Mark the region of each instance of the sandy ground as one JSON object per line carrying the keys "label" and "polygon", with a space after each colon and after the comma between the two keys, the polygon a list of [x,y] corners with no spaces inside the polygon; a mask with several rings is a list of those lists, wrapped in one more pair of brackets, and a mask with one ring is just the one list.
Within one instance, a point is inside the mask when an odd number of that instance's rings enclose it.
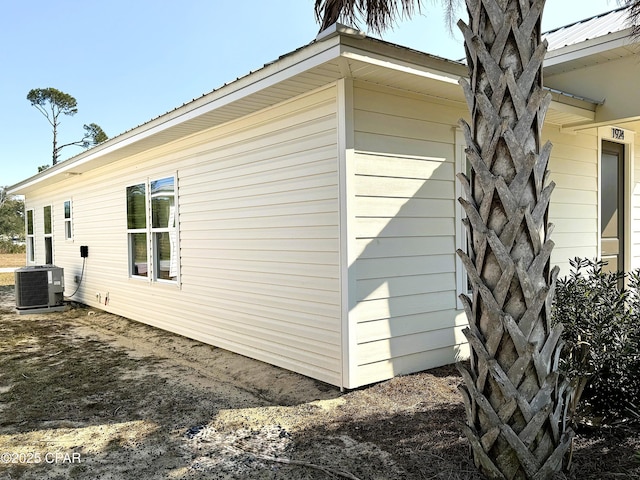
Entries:
{"label": "sandy ground", "polygon": [[[93,309],[76,306],[63,313],[20,315],[13,313],[13,288],[0,286],[0,479],[61,478],[122,479],[128,478],[299,479],[345,478],[374,479],[398,479],[412,477],[385,446],[402,444],[406,439],[375,434],[375,430],[411,421],[414,415],[423,415],[429,398],[446,410],[452,408],[444,403],[455,390],[458,380],[452,370],[438,378],[438,385],[427,385],[434,375],[416,376],[412,385],[391,382],[376,391],[364,389],[344,395],[336,388],[284,370]],[[442,428],[464,449],[464,442],[451,419]],[[465,454],[457,470],[474,472]],[[374,430],[372,437],[378,441],[362,441],[367,430]],[[437,453],[419,453],[431,462]],[[356,436],[343,427],[349,422]]]}
{"label": "sandy ground", "polygon": [[[76,304],[63,313],[20,315],[14,313],[13,287],[0,287],[0,479],[315,479],[479,479],[459,427],[464,414],[457,388],[460,380],[454,368],[448,367],[399,378],[347,393],[317,381],[213,347]],[[574,470],[566,479],[640,478],[640,463],[633,459],[640,445],[638,430],[619,429],[579,436]]]}

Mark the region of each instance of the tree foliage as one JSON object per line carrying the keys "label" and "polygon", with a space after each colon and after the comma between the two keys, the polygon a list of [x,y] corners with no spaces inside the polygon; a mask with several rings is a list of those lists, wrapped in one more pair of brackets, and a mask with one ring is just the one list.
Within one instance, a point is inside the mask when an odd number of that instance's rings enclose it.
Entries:
{"label": "tree foliage", "polygon": [[72,96],[54,88],[46,88],[44,89],[33,89],[29,91],[27,98],[47,119],[52,126],[59,122],[59,118],[60,114],[72,116],[78,112],[77,103],[76,99]]}
{"label": "tree foliage", "polygon": [[636,37],[640,36],[640,1],[636,0],[618,0],[618,5],[629,7],[628,16],[628,22],[632,29],[632,35]]}
{"label": "tree foliage", "polygon": [[21,199],[6,195],[6,187],[0,187],[0,236],[8,238],[18,237],[23,239],[24,235],[24,203]]}
{"label": "tree foliage", "polygon": [[45,117],[52,127],[53,136],[52,159],[52,164],[57,165],[61,149],[73,145],[85,148],[96,145],[108,139],[107,136],[100,126],[94,123],[84,125],[85,132],[82,138],[79,140],[61,145],[58,145],[58,128],[61,123],[61,115],[73,116],[78,112],[77,101],[73,96],[54,88],[49,87],[42,89],[31,89],[27,95],[27,100]]}
{"label": "tree foliage", "polygon": [[85,148],[91,145],[96,145],[105,141],[109,138],[108,137],[101,127],[94,123],[92,123],[88,125],[85,124],[83,127],[85,131],[85,143],[82,145],[86,147]]}

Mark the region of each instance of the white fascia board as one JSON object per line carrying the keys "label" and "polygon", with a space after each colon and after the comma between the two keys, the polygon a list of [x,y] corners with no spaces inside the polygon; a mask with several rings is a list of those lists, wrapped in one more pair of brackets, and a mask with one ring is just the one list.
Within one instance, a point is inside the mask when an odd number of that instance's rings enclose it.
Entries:
{"label": "white fascia board", "polygon": [[336,22],[321,32],[316,36],[316,42],[323,41],[341,34],[351,36],[357,38],[366,38],[366,33],[352,27]]}
{"label": "white fascia board", "polygon": [[142,125],[109,140],[98,146],[61,163],[11,187],[10,192],[23,190],[43,181],[62,174],[71,174],[74,168],[84,165],[132,144],[140,141],[185,122],[239,100],[245,97],[274,85],[307,70],[339,57],[340,53],[340,45],[339,36],[309,45],[299,51],[284,57],[262,68],[199,98]]}
{"label": "white fascia board", "polygon": [[18,194],[22,194],[23,190],[35,185],[36,184],[57,176],[65,175],[69,176],[76,175],[70,172],[75,164],[71,165],[67,165],[68,161],[64,161],[54,166],[49,168],[25,180],[13,185],[8,188],[7,193],[13,195]]}
{"label": "white fascia board", "polygon": [[390,61],[388,57],[370,52],[357,49],[350,47],[346,47],[342,54],[344,58],[350,59],[393,70],[456,85],[459,84],[460,75],[454,73],[428,67],[397,59]]}

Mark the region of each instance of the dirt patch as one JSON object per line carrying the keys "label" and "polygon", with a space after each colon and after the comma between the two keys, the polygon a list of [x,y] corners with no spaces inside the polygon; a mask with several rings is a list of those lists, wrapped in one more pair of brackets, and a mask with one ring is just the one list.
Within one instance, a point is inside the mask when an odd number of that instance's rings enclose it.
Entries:
{"label": "dirt patch", "polygon": [[[336,388],[257,361],[96,310],[74,305],[65,312],[40,315],[15,315],[12,287],[0,287],[0,479],[325,479],[330,478],[385,479],[479,479],[459,427],[465,416],[457,388],[461,380],[451,366],[399,378],[343,394]],[[578,433],[574,470],[567,479],[640,478],[640,463],[633,458],[640,447],[640,432],[628,426]]]}

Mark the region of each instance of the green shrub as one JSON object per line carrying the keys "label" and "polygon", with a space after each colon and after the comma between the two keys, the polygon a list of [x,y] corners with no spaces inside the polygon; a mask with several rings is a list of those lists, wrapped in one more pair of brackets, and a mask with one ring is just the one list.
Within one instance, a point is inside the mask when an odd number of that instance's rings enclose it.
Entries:
{"label": "green shrub", "polygon": [[603,272],[603,262],[576,258],[570,262],[572,269],[569,276],[558,280],[554,305],[554,321],[564,323],[563,339],[565,343],[561,367],[576,388],[576,401],[582,401],[577,407],[577,415],[609,421],[623,417],[633,418],[634,405],[640,404],[640,271],[629,273],[626,289],[618,289],[618,282],[625,275]]}
{"label": "green shrub", "polygon": [[16,244],[9,240],[0,240],[0,254],[9,254],[26,253],[26,246],[23,244]]}

